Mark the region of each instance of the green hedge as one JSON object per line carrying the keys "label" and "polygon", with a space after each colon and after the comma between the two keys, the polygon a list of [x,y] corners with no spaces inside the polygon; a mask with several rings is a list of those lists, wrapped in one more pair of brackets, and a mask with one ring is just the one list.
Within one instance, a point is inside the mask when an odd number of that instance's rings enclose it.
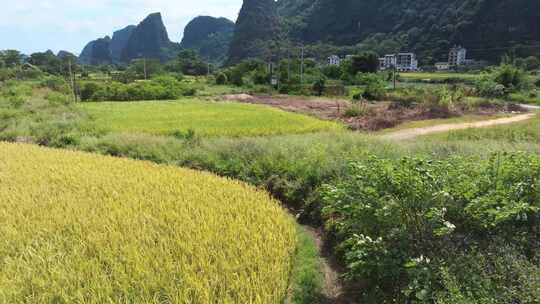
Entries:
{"label": "green hedge", "polygon": [[191,96],[196,94],[195,89],[190,88],[183,84],[173,77],[162,76],[146,81],[141,81],[125,84],[118,82],[110,82],[106,83],[94,82],[87,82],[82,84],[80,90],[80,96],[82,101],[129,101],[152,100],[166,100],[177,99],[183,96]]}

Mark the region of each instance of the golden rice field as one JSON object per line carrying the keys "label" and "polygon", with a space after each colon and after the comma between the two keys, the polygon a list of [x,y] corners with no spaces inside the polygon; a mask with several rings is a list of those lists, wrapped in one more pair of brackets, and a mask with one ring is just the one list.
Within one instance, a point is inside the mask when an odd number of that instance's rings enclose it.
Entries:
{"label": "golden rice field", "polygon": [[148,163],[69,151],[48,149],[35,146],[0,143],[0,303],[282,303],[287,289],[296,240],[295,223],[281,207],[265,193],[243,184],[205,173]]}

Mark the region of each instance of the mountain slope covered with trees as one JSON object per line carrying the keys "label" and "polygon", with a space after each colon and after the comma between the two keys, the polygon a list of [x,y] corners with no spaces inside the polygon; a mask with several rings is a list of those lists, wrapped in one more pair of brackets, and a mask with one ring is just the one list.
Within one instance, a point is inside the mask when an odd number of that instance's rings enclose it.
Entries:
{"label": "mountain slope covered with trees", "polygon": [[276,39],[280,29],[276,3],[274,0],[244,0],[236,25],[234,36],[229,51],[229,63],[236,63],[242,59],[250,57],[266,57],[270,56],[267,42]]}
{"label": "mountain slope covered with trees", "polygon": [[[497,61],[503,54],[515,52],[517,56],[540,55],[540,2],[535,0],[340,0],[280,0],[275,2],[280,19],[280,31],[292,41],[310,44],[328,44],[344,46],[358,45],[360,50],[373,50],[380,54],[388,52],[411,51],[417,52],[423,63],[431,63],[443,59],[453,45],[460,44],[469,49],[470,57],[492,61]],[[243,52],[241,46],[250,41],[268,39],[267,31],[272,27],[268,27],[261,32],[262,20],[268,20],[273,8],[259,9],[273,4],[263,0],[246,0],[240,16],[231,53],[231,57],[251,56],[254,52]],[[245,19],[255,20],[249,23]]]}
{"label": "mountain slope covered with trees", "polygon": [[198,52],[204,58],[208,59],[213,62],[218,63],[222,62],[226,59],[229,48],[234,32],[235,23],[225,18],[218,18],[207,16],[199,16],[194,19],[185,27],[183,39],[180,45],[183,48],[192,49]]}

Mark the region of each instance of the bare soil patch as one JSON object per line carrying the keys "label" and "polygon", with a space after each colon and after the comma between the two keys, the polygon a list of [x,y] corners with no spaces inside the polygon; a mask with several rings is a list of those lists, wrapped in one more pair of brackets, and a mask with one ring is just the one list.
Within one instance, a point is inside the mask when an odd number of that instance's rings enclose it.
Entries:
{"label": "bare soil patch", "polygon": [[245,94],[238,95],[226,95],[222,97],[222,100],[229,101],[234,101],[253,104],[260,104],[272,106],[286,111],[310,115],[327,120],[335,120],[340,118],[346,109],[350,106],[350,102],[346,100],[327,98],[316,98],[296,96],[278,95],[273,96],[263,95],[254,96]]}
{"label": "bare soil patch", "polygon": [[[522,113],[528,110],[520,106],[507,106],[488,104],[482,105],[474,109],[460,108],[450,108],[433,105],[427,105],[423,104],[403,106],[398,103],[389,101],[372,103],[353,104],[347,100],[336,98],[322,98],[280,95],[271,96],[267,95],[256,96],[244,94],[237,95],[225,95],[220,99],[226,101],[233,101],[245,103],[268,105],[286,111],[310,115],[325,120],[339,120],[353,130],[376,131],[393,128],[405,122],[458,117],[466,114],[483,115],[488,116],[503,112],[512,113]],[[348,115],[351,109],[356,115]]]}

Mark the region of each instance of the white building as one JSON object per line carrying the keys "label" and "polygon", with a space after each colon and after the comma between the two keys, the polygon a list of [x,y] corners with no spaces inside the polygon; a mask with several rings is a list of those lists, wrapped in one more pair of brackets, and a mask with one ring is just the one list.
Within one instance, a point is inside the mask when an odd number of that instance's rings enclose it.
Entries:
{"label": "white building", "polygon": [[414,53],[400,53],[396,54],[389,54],[384,56],[386,57],[379,58],[380,68],[382,70],[386,70],[395,68],[399,71],[414,71],[418,70],[418,61]]}
{"label": "white building", "polygon": [[341,64],[341,60],[339,56],[335,55],[331,55],[333,56],[328,57],[328,65],[340,66],[339,65]]}
{"label": "white building", "polygon": [[416,55],[413,53],[400,53],[396,55],[396,67],[398,71],[414,71],[418,70],[418,60],[416,59]]}
{"label": "white building", "polygon": [[394,54],[388,54],[381,58],[379,58],[380,68],[381,70],[392,69],[393,69],[396,64],[396,55]]}
{"label": "white building", "polygon": [[435,63],[435,66],[438,71],[445,71],[450,69],[450,66],[448,62],[439,62]]}
{"label": "white building", "polygon": [[466,60],[467,50],[461,46],[454,46],[449,52],[449,58],[448,62],[450,66],[450,67],[454,67],[464,65],[466,64]]}
{"label": "white building", "polygon": [[380,57],[382,58],[379,58],[379,70],[385,70],[386,68],[385,62],[385,58],[384,57]]}

